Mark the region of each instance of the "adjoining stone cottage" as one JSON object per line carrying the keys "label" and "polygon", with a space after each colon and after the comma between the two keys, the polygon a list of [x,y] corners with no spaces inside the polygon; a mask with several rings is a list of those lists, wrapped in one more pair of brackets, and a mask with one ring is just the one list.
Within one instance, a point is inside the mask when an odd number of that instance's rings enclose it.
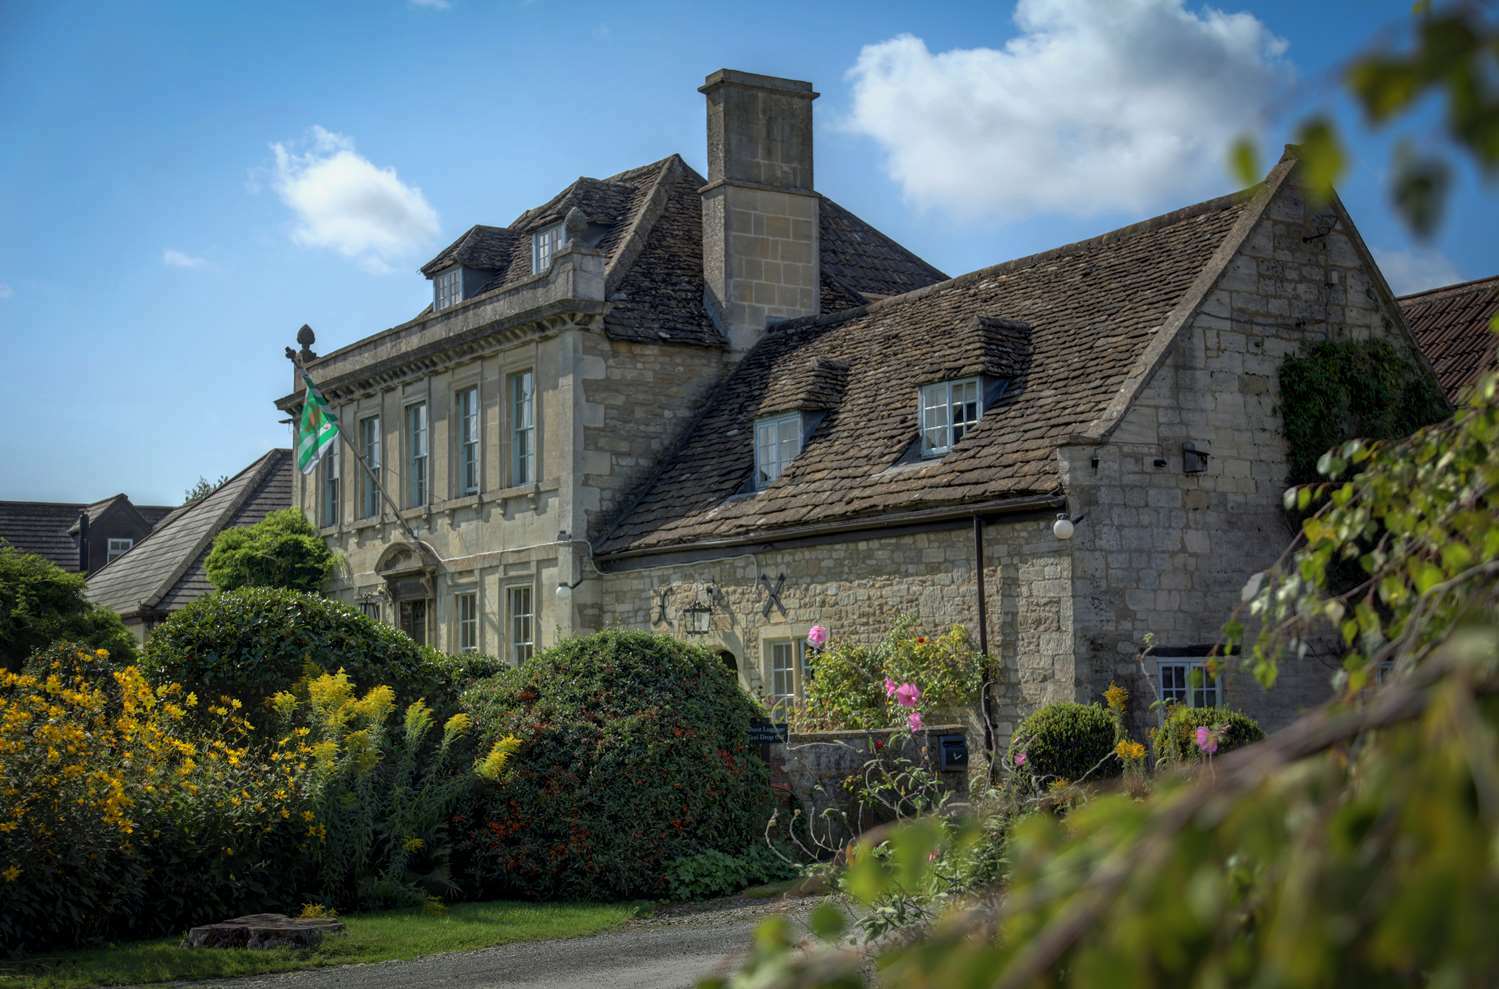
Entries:
{"label": "adjoining stone cottage", "polygon": [[[1151,694],[1134,661],[1147,632],[1157,644],[1149,672],[1182,703],[1230,703],[1275,728],[1324,695],[1332,665],[1309,659],[1264,694],[1243,674],[1193,690],[1190,676],[1214,644],[1248,577],[1273,562],[1292,534],[1279,506],[1288,468],[1277,404],[1277,369],[1283,357],[1316,340],[1380,336],[1423,365],[1391,293],[1342,204],[1308,206],[1290,150],[1259,186],[1040,254],[949,279],[814,190],[811,84],[723,70],[707,77],[709,175],[705,181],[676,156],[602,180],[582,179],[506,227],[474,227],[425,267],[434,302],[414,319],[319,357],[302,337],[304,362],[419,537],[410,541],[346,449],[297,484],[294,498],[350,566],[330,591],[448,650],[479,649],[519,660],[560,637],[610,626],[651,628],[710,644],[761,695],[799,695],[807,672],[801,645],[811,624],[828,624],[834,636],[874,640],[905,612],[932,628],[965,624],[1003,667],[994,703],[1000,736],[1045,701],[1096,699],[1112,679],[1131,688],[1139,721]],[[303,396],[295,390],[276,405],[295,414]]]}

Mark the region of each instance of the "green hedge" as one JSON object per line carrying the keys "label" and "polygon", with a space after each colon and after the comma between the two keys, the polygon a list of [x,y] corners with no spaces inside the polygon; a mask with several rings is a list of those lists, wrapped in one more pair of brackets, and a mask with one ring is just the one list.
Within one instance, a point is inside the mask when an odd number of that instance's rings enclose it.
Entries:
{"label": "green hedge", "polygon": [[1157,760],[1172,762],[1190,762],[1200,757],[1195,738],[1195,732],[1198,727],[1216,728],[1218,732],[1218,755],[1263,740],[1264,733],[1259,724],[1248,716],[1232,709],[1213,707],[1188,707],[1177,704],[1171,706],[1163,726],[1154,739]]}
{"label": "green hedge", "polygon": [[767,768],[749,749],[746,733],[757,709],[716,655],[667,637],[634,631],[609,631],[563,642],[515,669],[477,685],[463,696],[480,736],[480,752],[495,739],[514,735],[523,741],[504,780],[486,785],[473,821],[461,821],[456,874],[467,895],[581,899],[661,897],[669,892],[671,864],[709,850],[737,856],[761,837],[772,803]]}
{"label": "green hedge", "polygon": [[[1013,771],[1012,783],[1028,794],[1059,779],[1071,782],[1090,781],[1119,775],[1123,765],[1112,755],[1117,738],[1115,721],[1108,711],[1099,705],[1064,702],[1043,706],[1022,721],[1010,744],[1006,765]],[[1023,763],[1017,766],[1016,759],[1023,753]]]}
{"label": "green hedge", "polygon": [[276,691],[287,690],[306,676],[343,669],[361,691],[381,683],[391,685],[403,702],[423,697],[439,714],[454,708],[467,668],[488,672],[487,657],[452,659],[420,646],[394,627],[367,617],[353,607],[315,594],[275,588],[244,588],[203,597],[174,613],[152,633],[140,665],[152,683],[178,682],[207,700],[226,695],[241,699],[258,725],[264,719],[265,703]]}

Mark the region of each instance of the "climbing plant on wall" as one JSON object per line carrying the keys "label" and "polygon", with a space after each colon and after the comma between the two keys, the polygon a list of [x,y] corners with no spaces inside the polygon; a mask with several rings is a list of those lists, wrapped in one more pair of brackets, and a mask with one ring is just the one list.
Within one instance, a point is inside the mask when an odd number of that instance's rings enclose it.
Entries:
{"label": "climbing plant on wall", "polygon": [[1396,440],[1447,416],[1450,410],[1431,375],[1421,365],[1382,340],[1347,340],[1320,343],[1284,360],[1279,372],[1283,429],[1288,446],[1289,484],[1304,484],[1319,480],[1317,463],[1324,453],[1351,439]]}

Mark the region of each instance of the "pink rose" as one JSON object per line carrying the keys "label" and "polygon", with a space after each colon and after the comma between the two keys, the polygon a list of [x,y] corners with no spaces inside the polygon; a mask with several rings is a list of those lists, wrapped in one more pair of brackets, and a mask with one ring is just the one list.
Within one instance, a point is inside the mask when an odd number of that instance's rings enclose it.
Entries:
{"label": "pink rose", "polygon": [[1026,752],[1020,752],[1014,758],[1014,762],[1017,767],[1021,767],[1025,766],[1028,760],[1028,756]]}
{"label": "pink rose", "polygon": [[899,705],[908,708],[915,708],[919,702],[921,695],[920,687],[911,683],[904,683],[895,688],[893,695]]}
{"label": "pink rose", "polygon": [[809,631],[807,637],[807,643],[815,650],[819,650],[825,646],[829,637],[828,629],[824,626],[820,625],[813,625]]}
{"label": "pink rose", "polygon": [[897,685],[893,680],[887,676],[884,681],[884,686],[887,698],[895,696]]}
{"label": "pink rose", "polygon": [[1218,740],[1215,733],[1209,727],[1198,727],[1195,732],[1195,745],[1203,752],[1210,755],[1217,752],[1218,747]]}
{"label": "pink rose", "polygon": [[913,711],[907,718],[907,722],[910,730],[914,732],[922,730],[924,726],[921,714]]}

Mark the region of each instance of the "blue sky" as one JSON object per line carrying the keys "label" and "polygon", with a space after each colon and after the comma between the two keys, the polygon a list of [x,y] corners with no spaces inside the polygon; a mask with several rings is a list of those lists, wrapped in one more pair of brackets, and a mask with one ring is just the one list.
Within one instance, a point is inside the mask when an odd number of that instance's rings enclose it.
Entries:
{"label": "blue sky", "polygon": [[[505,223],[581,174],[602,176],[676,152],[704,171],[702,77],[721,66],[813,80],[817,87],[817,186],[951,275],[1054,246],[1231,189],[1221,146],[1242,127],[1256,127],[1273,150],[1306,108],[1328,107],[1353,131],[1354,172],[1339,189],[1398,290],[1498,272],[1496,191],[1463,170],[1446,225],[1432,244],[1414,245],[1387,205],[1389,136],[1368,136],[1328,80],[1379,26],[1404,19],[1410,2],[1224,3],[1218,12],[1187,0],[1027,0],[1014,4],[760,3],[743,9],[699,4],[369,0],[358,3],[64,5],[17,0],[0,6],[0,356],[8,386],[0,396],[0,498],[91,501],[123,489],[140,503],[175,503],[196,478],[236,472],[268,448],[290,442],[271,402],[292,384],[282,349],[306,321],[325,351],[409,318],[430,298],[417,267],[471,223]],[[1405,130],[1426,141],[1440,130],[1428,107]]]}

